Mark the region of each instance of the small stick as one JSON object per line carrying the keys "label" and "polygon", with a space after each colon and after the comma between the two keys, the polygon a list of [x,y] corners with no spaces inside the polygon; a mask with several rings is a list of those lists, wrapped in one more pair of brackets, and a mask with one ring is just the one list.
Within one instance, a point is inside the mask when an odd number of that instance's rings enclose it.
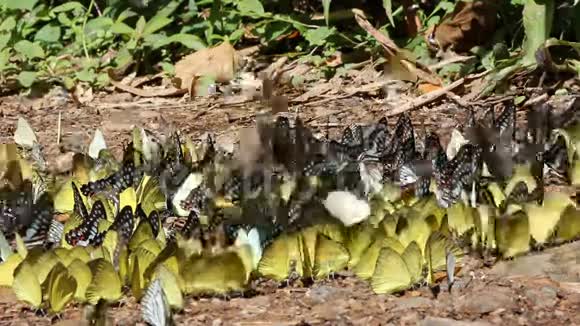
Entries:
{"label": "small stick", "polygon": [[445,95],[452,90],[460,86],[464,83],[464,79],[462,78],[440,89],[428,93],[418,97],[410,102],[404,105],[398,107],[386,113],[386,116],[392,116],[400,114],[418,108],[436,100],[441,97]]}
{"label": "small stick", "polygon": [[543,95],[537,96],[526,101],[523,105],[523,107],[532,106],[539,103],[545,102],[548,98],[549,97],[547,93],[544,93]]}
{"label": "small stick", "polygon": [[60,110],[58,114],[57,127],[57,146],[61,145],[60,144],[61,134],[61,112]]}
{"label": "small stick", "polygon": [[475,56],[462,56],[458,55],[452,57],[448,59],[443,60],[435,64],[429,66],[428,68],[432,71],[440,69],[450,64],[464,62],[476,58]]}

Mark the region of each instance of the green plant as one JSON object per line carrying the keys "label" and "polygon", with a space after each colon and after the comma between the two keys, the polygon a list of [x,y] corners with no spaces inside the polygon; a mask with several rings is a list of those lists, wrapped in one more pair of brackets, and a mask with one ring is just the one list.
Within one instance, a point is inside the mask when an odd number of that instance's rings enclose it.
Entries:
{"label": "green plant", "polygon": [[[292,11],[293,2],[289,0],[129,0],[80,0],[69,2],[58,0],[0,0],[0,91],[17,91],[45,83],[60,83],[69,88],[80,82],[96,87],[104,87],[109,83],[108,68],[131,68],[140,73],[150,73],[156,70],[173,71],[173,63],[186,53],[215,45],[226,40],[235,44],[262,44],[269,53],[285,53],[291,56],[300,55],[303,59],[320,66],[326,75],[332,75],[336,69],[325,66],[325,60],[337,51],[375,51],[380,48],[378,42],[341,13],[348,13],[353,5],[349,0],[335,0],[311,1],[322,14],[320,19],[312,18],[312,12]],[[502,69],[514,63],[513,56],[523,53],[524,63],[532,65],[534,61],[533,51],[550,36],[571,41],[580,39],[580,27],[573,22],[580,20],[580,6],[577,1],[567,1],[546,12],[546,20],[555,10],[562,19],[532,26],[523,19],[533,4],[540,7],[547,3],[554,7],[557,2],[546,0],[512,0],[501,3],[500,16],[503,22],[495,37],[494,43],[506,45],[500,49],[479,49],[475,52],[479,59],[468,67],[451,67],[447,69],[451,76],[481,69]],[[422,35],[410,39],[400,32],[404,18],[401,1],[375,0],[384,9],[385,21],[378,29],[388,32],[400,46],[410,49],[419,61],[428,64],[433,60],[428,53]],[[456,1],[442,0],[433,8],[421,8],[416,13],[426,28],[438,23],[447,14],[453,11]]]}

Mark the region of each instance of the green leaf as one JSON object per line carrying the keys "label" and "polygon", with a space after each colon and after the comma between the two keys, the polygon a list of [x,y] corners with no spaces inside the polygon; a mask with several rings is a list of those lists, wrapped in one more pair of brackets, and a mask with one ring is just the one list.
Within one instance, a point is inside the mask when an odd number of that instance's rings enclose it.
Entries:
{"label": "green leaf", "polygon": [[231,42],[235,42],[242,38],[245,32],[243,29],[238,29],[236,30],[228,36],[228,38]]}
{"label": "green leaf", "polygon": [[144,16],[141,16],[137,22],[136,25],[135,30],[135,34],[138,35],[143,35],[146,23],[146,20]]}
{"label": "green leaf", "polygon": [[447,13],[449,13],[453,11],[455,7],[455,5],[453,2],[443,1],[441,2],[440,3],[440,7]]}
{"label": "green leaf", "polygon": [[137,14],[130,9],[127,9],[125,10],[119,14],[116,21],[118,22],[122,22],[126,20],[128,18],[136,16]]}
{"label": "green leaf", "polygon": [[163,71],[169,75],[171,76],[175,74],[175,68],[173,64],[166,62],[160,62],[160,65]]}
{"label": "green leaf", "polygon": [[92,82],[94,82],[97,76],[92,69],[84,69],[76,73],[76,77],[78,80],[91,83]]}
{"label": "green leaf", "polygon": [[10,56],[10,49],[5,49],[1,51],[0,52],[0,71],[4,71],[7,67],[9,62]]}
{"label": "green leaf", "polygon": [[52,24],[48,24],[46,25],[45,25],[40,29],[38,31],[35,35],[35,41],[43,41],[47,43],[54,43],[60,40],[61,32],[61,30],[59,26],[51,25]]}
{"label": "green leaf", "polygon": [[0,50],[5,48],[8,44],[11,38],[11,35],[8,33],[0,33]]}
{"label": "green leaf", "polygon": [[330,25],[329,24],[329,19],[330,5],[332,0],[322,0],[323,10],[326,26]]}
{"label": "green leaf", "polygon": [[143,37],[143,43],[145,46],[149,46],[153,48],[154,49],[156,49],[165,45],[166,44],[168,44],[167,39],[168,41],[168,37],[163,34],[150,34],[152,35],[147,35]]}
{"label": "green leaf", "polygon": [[536,63],[535,54],[539,47],[543,45],[550,35],[553,21],[553,17],[555,9],[555,1],[551,0],[527,0],[524,6],[523,13],[523,24],[526,36],[526,39],[523,46],[524,57],[522,63],[525,65],[530,65]]}
{"label": "green leaf", "polygon": [[325,41],[329,36],[333,35],[335,31],[334,26],[333,28],[323,27],[318,27],[320,28],[312,29],[308,30],[304,35],[305,38],[310,44],[315,46],[324,45]]}
{"label": "green leaf", "polygon": [[265,11],[262,4],[259,0],[240,0],[237,4],[237,8],[241,13],[246,15],[257,14],[261,15],[265,13]]}
{"label": "green leaf", "polygon": [[34,7],[36,4],[38,0],[5,0],[4,3],[5,3],[6,9],[13,10],[20,10],[31,11]]}
{"label": "green leaf", "polygon": [[97,75],[96,82],[99,85],[103,87],[108,85],[110,83],[110,79],[108,74],[106,73],[101,73]]}
{"label": "green leaf", "polygon": [[85,28],[85,32],[89,33],[93,33],[104,30],[105,29],[107,30],[111,28],[113,24],[113,20],[108,17],[102,16],[97,18],[89,20],[86,25]]}
{"label": "green leaf", "polygon": [[63,13],[59,13],[57,16],[57,19],[59,23],[65,26],[69,26],[69,27],[73,25],[72,21],[69,19],[67,15]]}
{"label": "green leaf", "polygon": [[14,45],[14,49],[18,52],[25,56],[27,59],[41,58],[45,56],[44,50],[42,48],[38,43],[34,42],[34,43],[27,40],[21,40]]}
{"label": "green leaf", "polygon": [[111,30],[114,34],[131,35],[133,35],[134,31],[134,29],[122,22],[117,22],[112,25]]}
{"label": "green leaf", "polygon": [[20,72],[17,78],[18,81],[23,87],[28,88],[32,86],[35,81],[37,77],[37,73],[33,71],[23,71],[21,72]]}
{"label": "green leaf", "polygon": [[125,44],[125,48],[129,50],[134,50],[138,47],[137,46],[138,39],[134,38],[132,38]]}
{"label": "green leaf", "polygon": [[76,10],[85,10],[85,8],[81,3],[77,2],[68,2],[61,5],[57,6],[51,10],[51,13],[58,13],[71,11]]}
{"label": "green leaf", "polygon": [[514,103],[515,105],[519,105],[523,103],[526,99],[526,97],[524,96],[518,96],[514,99]]}
{"label": "green leaf", "polygon": [[16,21],[14,17],[15,16],[8,16],[0,25],[0,31],[12,31],[16,26]]}
{"label": "green leaf", "polygon": [[289,31],[291,25],[285,22],[275,21],[271,23],[257,29],[257,31],[263,35],[265,41],[268,42],[276,40],[279,37],[283,35]]}
{"label": "green leaf", "polygon": [[568,90],[565,88],[561,88],[557,90],[556,90],[554,94],[557,96],[567,96],[568,94]]}
{"label": "green leaf", "polygon": [[122,47],[117,54],[117,55],[114,59],[114,61],[116,65],[116,67],[122,67],[124,66],[133,60],[133,57],[130,52],[126,47]]}
{"label": "green leaf", "polygon": [[174,20],[172,19],[164,16],[156,15],[149,21],[148,21],[144,27],[142,35],[145,36],[155,33],[160,30],[164,27],[171,23]]}
{"label": "green leaf", "polygon": [[169,37],[168,39],[168,43],[179,43],[190,49],[197,50],[195,51],[200,50],[207,47],[207,46],[203,41],[202,39],[194,35],[189,34],[185,34],[179,33],[181,34],[175,34]]}
{"label": "green leaf", "polygon": [[383,0],[383,6],[386,12],[386,13],[391,25],[394,26],[395,26],[393,16],[392,5],[392,1],[390,0]]}

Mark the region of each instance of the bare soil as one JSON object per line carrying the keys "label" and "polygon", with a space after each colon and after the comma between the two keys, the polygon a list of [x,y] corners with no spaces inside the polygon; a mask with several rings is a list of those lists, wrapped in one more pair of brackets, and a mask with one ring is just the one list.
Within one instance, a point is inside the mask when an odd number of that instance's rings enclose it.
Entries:
{"label": "bare soil", "polygon": [[[242,298],[212,298],[190,299],[184,311],[176,315],[176,323],[184,325],[470,325],[580,325],[580,242],[575,242],[490,267],[484,267],[481,258],[468,257],[452,292],[443,280],[437,296],[434,288],[422,287],[399,296],[374,295],[368,284],[348,275],[339,275],[335,278],[317,282],[309,288],[292,286],[282,287],[270,282],[257,282],[253,285],[254,295]],[[239,129],[252,123],[254,114],[263,106],[258,101],[227,105],[221,97],[191,101],[158,99],[151,103],[125,94],[114,93],[98,96],[85,107],[78,108],[71,104],[51,106],[17,97],[0,98],[0,142],[11,142],[18,116],[24,116],[35,130],[49,161],[54,160],[72,147],[87,146],[96,128],[101,129],[109,146],[119,153],[134,124],[153,130],[161,130],[174,127],[195,138],[210,131],[218,135],[218,141],[233,142]],[[306,122],[324,132],[339,130],[350,123],[376,121],[390,108],[371,98],[350,96],[345,98],[339,97],[292,106]],[[60,317],[48,316],[28,309],[17,301],[10,289],[0,289],[0,325],[45,325],[56,323],[79,326],[81,313],[80,307],[71,306]],[[416,126],[424,125],[428,129],[434,129],[445,139],[451,129],[464,122],[467,113],[444,104],[414,110],[411,115]],[[131,297],[124,302],[111,308],[108,313],[115,325],[137,325],[142,323],[137,304]],[[59,113],[61,118],[61,142],[57,144]]]}

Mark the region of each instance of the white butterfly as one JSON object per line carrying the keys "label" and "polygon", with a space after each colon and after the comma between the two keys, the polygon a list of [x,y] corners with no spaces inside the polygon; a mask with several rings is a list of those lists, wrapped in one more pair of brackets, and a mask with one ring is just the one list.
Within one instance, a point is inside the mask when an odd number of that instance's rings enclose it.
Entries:
{"label": "white butterfly", "polygon": [[353,193],[346,191],[334,191],[329,193],[323,204],[328,212],[333,216],[339,220],[346,226],[354,225],[364,220],[370,216],[370,207],[367,201],[357,198]]}
{"label": "white butterfly", "polygon": [[88,151],[89,156],[94,159],[98,159],[100,151],[104,149],[107,149],[107,146],[104,137],[102,133],[98,128],[95,132],[94,136],[89,146]]}

